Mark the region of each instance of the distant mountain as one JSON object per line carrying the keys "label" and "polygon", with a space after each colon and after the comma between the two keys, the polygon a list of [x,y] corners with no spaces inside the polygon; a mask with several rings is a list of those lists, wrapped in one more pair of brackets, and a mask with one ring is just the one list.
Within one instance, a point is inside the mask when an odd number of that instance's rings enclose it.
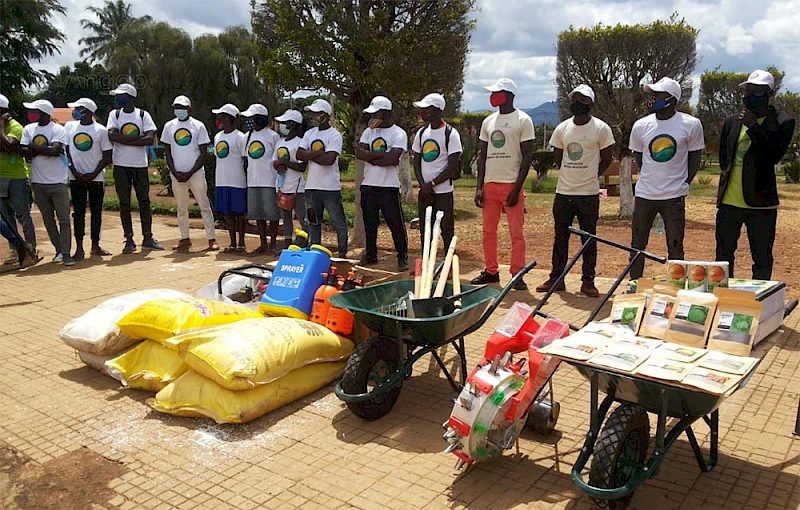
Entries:
{"label": "distant mountain", "polygon": [[530,115],[535,125],[540,125],[546,122],[550,126],[554,126],[560,123],[560,118],[558,110],[558,106],[556,101],[549,102],[546,102],[534,108],[521,108],[524,112]]}

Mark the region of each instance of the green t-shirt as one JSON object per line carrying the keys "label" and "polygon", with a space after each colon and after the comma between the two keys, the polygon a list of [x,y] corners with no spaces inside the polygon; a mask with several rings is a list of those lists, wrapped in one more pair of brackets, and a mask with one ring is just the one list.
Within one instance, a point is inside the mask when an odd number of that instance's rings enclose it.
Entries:
{"label": "green t-shirt", "polygon": [[[759,207],[753,207],[748,205],[744,199],[742,182],[743,166],[744,156],[749,149],[751,144],[751,140],[748,134],[749,128],[742,124],[737,144],[737,148],[728,183],[722,202],[723,204],[741,208],[756,209],[775,209],[779,206]],[[759,124],[763,123],[765,116],[756,120]]]}
{"label": "green t-shirt", "polygon": [[[23,179],[29,177],[29,169],[24,159],[18,153],[0,152],[0,178],[13,179]],[[11,119],[5,126],[6,136],[17,140],[21,140],[23,130],[23,126],[15,120]]]}

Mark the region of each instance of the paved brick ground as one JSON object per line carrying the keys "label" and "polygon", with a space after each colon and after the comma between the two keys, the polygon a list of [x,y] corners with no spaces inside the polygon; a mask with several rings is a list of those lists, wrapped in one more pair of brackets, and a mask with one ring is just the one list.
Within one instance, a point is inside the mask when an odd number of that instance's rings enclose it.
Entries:
{"label": "paved brick ground", "polygon": [[[441,423],[448,417],[454,395],[433,361],[419,361],[394,410],[383,419],[368,423],[352,416],[328,388],[244,426],[219,426],[204,420],[176,418],[154,412],[143,403],[149,394],[119,388],[115,382],[82,365],[73,352],[57,339],[61,325],[105,299],[137,288],[168,287],[191,292],[216,278],[220,271],[245,260],[210,254],[175,254],[168,252],[113,256],[105,260],[83,262],[70,269],[45,263],[28,271],[0,276],[0,446],[14,449],[41,467],[83,448],[124,465],[125,474],[108,482],[114,495],[91,508],[355,508],[366,509],[391,508],[590,508],[590,502],[573,487],[569,474],[588,426],[588,383],[570,367],[562,367],[555,376],[556,396],[562,405],[556,433],[546,437],[523,431],[519,455],[512,451],[496,461],[479,465],[459,476],[453,473],[454,456],[442,454]],[[672,448],[657,477],[636,492],[631,508],[685,509],[800,508],[800,439],[791,436],[800,389],[800,335],[796,334],[799,312],[757,352],[765,358],[749,385],[726,402],[721,409],[719,467],[701,475],[685,437]],[[587,316],[595,301],[568,294],[554,296],[546,310],[575,323]],[[467,339],[470,363],[476,361],[500,312],[482,330]],[[108,247],[120,252],[118,220],[109,215],[104,234]],[[167,245],[175,241],[176,229],[157,225],[155,234]],[[510,298],[535,303],[533,294],[514,292]],[[442,349],[452,367],[457,366],[451,349]],[[0,456],[0,486],[7,469]],[[539,271],[528,282],[545,277]],[[700,439],[708,437],[699,426]]]}

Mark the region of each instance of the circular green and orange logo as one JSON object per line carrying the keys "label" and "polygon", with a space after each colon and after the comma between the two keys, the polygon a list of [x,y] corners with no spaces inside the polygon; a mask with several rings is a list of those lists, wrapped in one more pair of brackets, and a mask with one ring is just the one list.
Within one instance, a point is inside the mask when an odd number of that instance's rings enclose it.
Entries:
{"label": "circular green and orange logo", "polygon": [[262,142],[258,141],[253,141],[249,146],[248,150],[248,154],[251,159],[259,159],[264,156],[266,151],[265,147]]}
{"label": "circular green and orange logo", "polygon": [[192,134],[188,129],[184,128],[180,128],[174,132],[174,137],[175,143],[179,146],[186,146],[190,144],[192,140]]}
{"label": "circular green and orange logo", "polygon": [[45,136],[41,134],[37,134],[32,140],[32,145],[37,146],[49,146],[49,141],[46,136]]}
{"label": "circular green and orange logo", "polygon": [[134,123],[125,123],[120,130],[121,134],[132,136],[140,136],[140,130],[138,126]]}
{"label": "circular green and orange logo", "polygon": [[325,149],[325,145],[323,141],[318,139],[312,142],[310,148],[313,151],[324,151]]}
{"label": "circular green and orange logo", "polygon": [[290,151],[285,147],[282,146],[277,149],[276,153],[278,160],[285,161],[289,161],[291,156],[290,155]]}
{"label": "circular green and orange logo", "polygon": [[372,141],[371,152],[378,152],[383,153],[387,151],[387,143],[381,136]]}
{"label": "circular green and orange logo", "polygon": [[81,132],[74,135],[73,140],[73,144],[76,149],[83,152],[89,151],[93,145],[93,139],[89,134]]}
{"label": "circular green and orange logo", "polygon": [[441,153],[439,144],[436,140],[432,139],[427,139],[422,145],[422,155],[423,161],[430,163],[437,159]]}
{"label": "circular green and orange logo", "polygon": [[504,146],[506,142],[506,138],[503,132],[499,130],[495,130],[491,135],[490,138],[492,146],[498,149]]}
{"label": "circular green and orange logo", "polygon": [[227,142],[223,140],[217,143],[215,147],[215,153],[218,158],[226,158],[229,153],[229,146]]}
{"label": "circular green and orange logo", "polygon": [[652,139],[649,145],[649,150],[652,160],[656,162],[663,163],[670,161],[675,155],[677,151],[677,142],[673,137],[667,134],[661,134]]}

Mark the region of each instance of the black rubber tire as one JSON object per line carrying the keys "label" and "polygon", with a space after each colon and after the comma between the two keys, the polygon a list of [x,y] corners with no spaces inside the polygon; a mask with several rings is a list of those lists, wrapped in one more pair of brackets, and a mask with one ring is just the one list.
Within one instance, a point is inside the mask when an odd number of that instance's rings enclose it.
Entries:
{"label": "black rubber tire", "polygon": [[554,431],[560,414],[560,402],[552,402],[550,406],[538,406],[535,402],[532,406],[526,418],[526,425],[530,430],[543,435],[549,435]]}
{"label": "black rubber tire", "polygon": [[[589,485],[599,488],[610,489],[624,486],[637,470],[641,470],[645,462],[650,434],[650,424],[647,413],[641,406],[630,404],[622,404],[613,411],[607,420],[596,443],[589,473]],[[597,509],[620,510],[626,508],[633,497],[633,493],[615,500],[592,499]],[[629,457],[624,460],[623,455]]]}
{"label": "black rubber tire", "polygon": [[[400,361],[395,340],[383,337],[375,337],[358,344],[348,360],[341,382],[343,391],[350,394],[357,394],[366,393],[372,378],[370,373],[376,365],[382,362],[385,364],[385,377],[394,372],[400,367]],[[346,403],[351,412],[364,419],[371,420],[377,419],[388,413],[395,404],[402,388],[402,379],[397,385],[382,396],[366,401]]]}

